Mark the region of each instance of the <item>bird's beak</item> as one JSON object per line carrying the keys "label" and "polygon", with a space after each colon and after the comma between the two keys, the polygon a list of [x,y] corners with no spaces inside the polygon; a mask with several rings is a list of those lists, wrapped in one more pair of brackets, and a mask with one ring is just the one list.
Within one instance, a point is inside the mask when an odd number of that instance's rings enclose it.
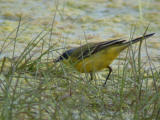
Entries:
{"label": "bird's beak", "polygon": [[59,58],[53,60],[54,63],[56,63],[64,59],[60,56],[61,57],[57,57]]}

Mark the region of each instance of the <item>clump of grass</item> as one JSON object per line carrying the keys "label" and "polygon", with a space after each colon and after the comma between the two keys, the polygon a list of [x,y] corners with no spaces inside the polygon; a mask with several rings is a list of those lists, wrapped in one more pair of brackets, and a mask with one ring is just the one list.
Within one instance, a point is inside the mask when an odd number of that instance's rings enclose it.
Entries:
{"label": "clump of grass", "polygon": [[[5,57],[1,59],[0,74],[0,119],[16,119],[20,120],[25,119],[36,119],[40,120],[51,119],[82,119],[86,120],[95,119],[156,119],[156,120],[160,119],[160,106],[159,99],[160,101],[159,87],[160,81],[159,68],[151,68],[153,67],[148,54],[148,61],[150,64],[150,69],[146,69],[145,65],[141,59],[141,53],[140,55],[141,46],[139,49],[138,61],[136,61],[136,55],[134,51],[134,47],[131,47],[122,66],[117,66],[117,70],[113,73],[108,82],[106,87],[101,86],[104,79],[100,78],[92,82],[89,82],[88,78],[68,67],[62,64],[54,64],[50,58],[51,51],[56,52],[56,46],[51,44],[52,37],[51,35],[54,21],[55,18],[53,18],[51,31],[47,32],[43,31],[30,41],[18,57],[15,57],[15,53],[17,40],[22,25],[21,18],[15,31],[16,32],[14,40],[14,49],[11,58]],[[45,45],[43,44],[37,55],[34,50],[40,42],[44,43],[44,39],[49,34],[49,43],[44,51]],[[152,80],[153,85],[148,83]],[[1,54],[3,54],[3,49],[1,49]],[[3,48],[5,44],[1,47]]]}

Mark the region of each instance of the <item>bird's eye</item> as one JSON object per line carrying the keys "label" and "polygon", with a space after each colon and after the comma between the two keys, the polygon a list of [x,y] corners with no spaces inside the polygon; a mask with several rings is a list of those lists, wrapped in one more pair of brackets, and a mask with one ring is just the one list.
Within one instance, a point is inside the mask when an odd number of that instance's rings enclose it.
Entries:
{"label": "bird's eye", "polygon": [[65,53],[61,56],[66,59],[68,58],[68,54],[66,53]]}

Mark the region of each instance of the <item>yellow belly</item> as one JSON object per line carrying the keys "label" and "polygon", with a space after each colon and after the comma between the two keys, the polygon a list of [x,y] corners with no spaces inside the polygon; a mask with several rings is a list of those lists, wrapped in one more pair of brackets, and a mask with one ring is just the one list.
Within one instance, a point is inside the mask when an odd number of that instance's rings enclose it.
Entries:
{"label": "yellow belly", "polygon": [[119,54],[124,48],[125,47],[112,47],[114,48],[110,48],[106,50],[106,49],[96,53],[96,54],[93,55],[82,60],[74,65],[74,66],[79,72],[86,73],[99,71],[103,69],[108,67]]}

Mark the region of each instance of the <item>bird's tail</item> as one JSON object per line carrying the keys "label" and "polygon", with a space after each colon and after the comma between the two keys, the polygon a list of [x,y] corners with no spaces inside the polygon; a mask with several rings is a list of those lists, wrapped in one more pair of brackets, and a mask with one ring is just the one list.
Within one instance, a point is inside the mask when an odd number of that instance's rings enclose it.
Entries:
{"label": "bird's tail", "polygon": [[152,33],[150,34],[144,35],[141,37],[139,37],[130,41],[125,42],[124,44],[128,45],[136,43],[140,41],[148,38],[154,35],[156,33]]}

